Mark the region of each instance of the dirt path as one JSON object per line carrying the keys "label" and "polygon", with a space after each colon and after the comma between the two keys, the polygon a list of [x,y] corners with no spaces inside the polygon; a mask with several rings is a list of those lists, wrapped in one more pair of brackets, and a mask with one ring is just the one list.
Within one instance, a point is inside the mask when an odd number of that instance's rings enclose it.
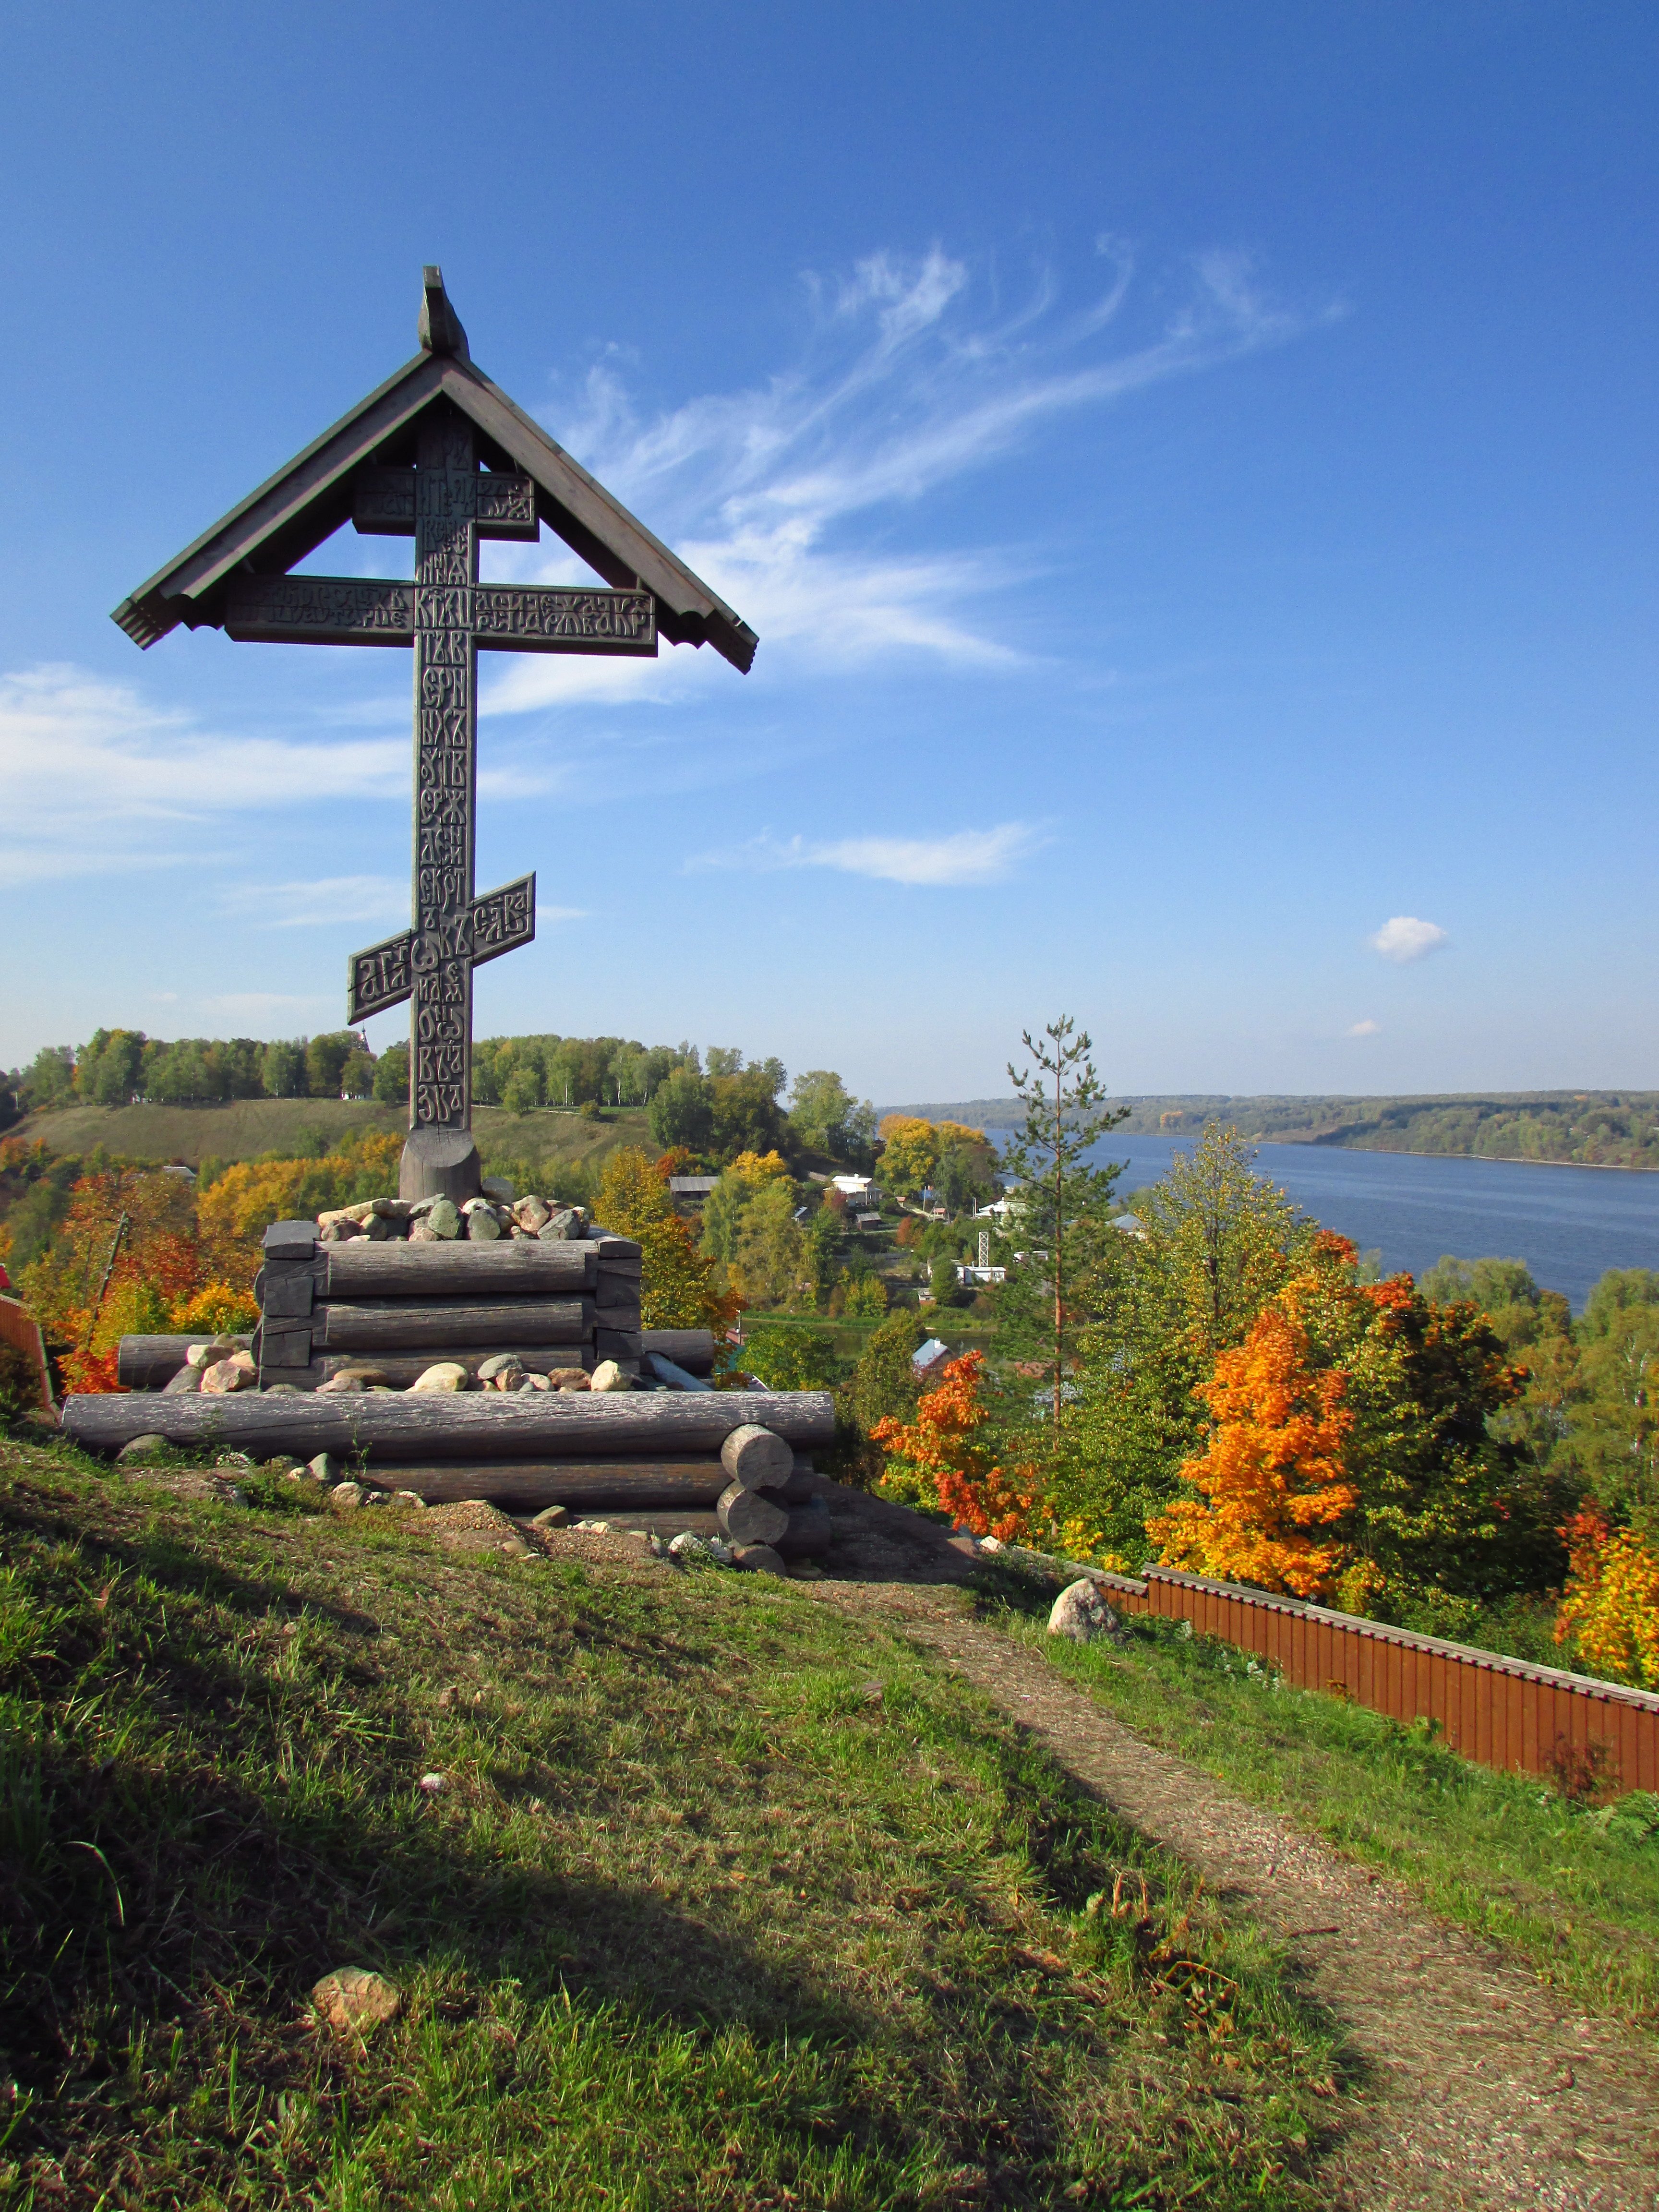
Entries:
{"label": "dirt path", "polygon": [[830,1496],[839,1529],[832,1577],[816,1586],[826,1600],[882,1619],[955,1666],[1045,1745],[1084,1785],[1204,1874],[1210,1888],[1288,1941],[1301,1988],[1346,2026],[1366,2085],[1360,2111],[1324,2168],[1333,2206],[1367,2212],[1655,2212],[1659,2206],[1659,2054],[1610,2023],[1587,2018],[1489,1947],[1434,1919],[1406,1893],[1135,1735],[1030,1651],[972,1618],[950,1584],[966,1580],[969,1565],[911,1516],[842,1491]]}

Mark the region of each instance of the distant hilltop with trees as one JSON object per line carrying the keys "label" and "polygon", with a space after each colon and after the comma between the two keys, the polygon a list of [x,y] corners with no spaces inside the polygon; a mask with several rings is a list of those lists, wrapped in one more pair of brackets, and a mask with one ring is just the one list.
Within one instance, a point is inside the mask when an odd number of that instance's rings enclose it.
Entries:
{"label": "distant hilltop with trees", "polygon": [[[1371,1097],[1183,1095],[1123,1097],[1114,1102],[1128,1109],[1122,1133],[1200,1136],[1207,1127],[1229,1126],[1257,1140],[1401,1152],[1659,1170],[1659,1091],[1559,1091]],[[882,1111],[975,1124],[993,1133],[1012,1127],[1018,1117],[1017,1101],[1003,1097],[908,1105]]]}

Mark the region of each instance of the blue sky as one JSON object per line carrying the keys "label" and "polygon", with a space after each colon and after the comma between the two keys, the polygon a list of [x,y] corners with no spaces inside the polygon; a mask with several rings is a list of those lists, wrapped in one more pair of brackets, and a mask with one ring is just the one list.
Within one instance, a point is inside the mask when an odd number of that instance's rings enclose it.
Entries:
{"label": "blue sky", "polygon": [[[107,619],[115,602],[411,354],[421,263],[441,260],[478,362],[710,580],[761,634],[753,674],[684,647],[648,664],[489,656],[481,741],[480,887],[539,871],[538,942],[480,975],[478,1026],[724,1042],[842,1073],[878,1100],[994,1091],[1020,1030],[1065,1008],[1089,1026],[1114,1090],[1344,1091],[1659,1085],[1654,899],[1656,16],[1636,5],[1238,5],[556,9],[480,5],[14,8],[5,15],[5,474],[0,635],[0,1066],[118,1022],[160,1034],[295,1034],[340,1024],[346,955],[407,918],[410,676],[406,655],[246,645],[182,629],[143,656]],[[551,541],[488,549],[486,574],[556,582],[583,572]],[[343,533],[307,566],[393,574],[407,547]]]}

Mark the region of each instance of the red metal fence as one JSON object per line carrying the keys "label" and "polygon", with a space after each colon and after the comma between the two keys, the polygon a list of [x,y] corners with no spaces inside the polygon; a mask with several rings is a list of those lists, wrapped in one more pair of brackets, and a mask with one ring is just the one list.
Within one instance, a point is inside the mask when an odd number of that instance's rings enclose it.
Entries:
{"label": "red metal fence", "polygon": [[1213,1636],[1262,1658],[1296,1686],[1336,1694],[1404,1723],[1424,1717],[1439,1723],[1445,1745],[1466,1758],[1496,1769],[1600,1780],[1607,1789],[1659,1790],[1659,1695],[1509,1657],[1230,1583],[1152,1566],[1139,1577],[1096,1574],[1120,1610],[1189,1620],[1195,1632]]}
{"label": "red metal fence", "polygon": [[54,1409],[52,1386],[41,1334],[37,1323],[20,1301],[0,1294],[0,1341],[22,1352],[33,1368],[42,1407],[48,1411]]}

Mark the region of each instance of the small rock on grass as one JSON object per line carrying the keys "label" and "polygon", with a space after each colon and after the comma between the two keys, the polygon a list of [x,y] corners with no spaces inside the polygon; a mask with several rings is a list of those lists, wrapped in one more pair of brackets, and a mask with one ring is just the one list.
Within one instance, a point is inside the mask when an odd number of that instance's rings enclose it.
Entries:
{"label": "small rock on grass", "polygon": [[409,1510],[427,1510],[427,1502],[420,1493],[409,1489],[400,1489],[391,1493],[391,1502]]}
{"label": "small rock on grass", "polygon": [[157,1433],[149,1432],[131,1438],[116,1455],[117,1465],[129,1465],[147,1461],[168,1448],[167,1439]]}
{"label": "small rock on grass", "polygon": [[358,1967],[344,1967],[323,1977],[310,1991],[313,2004],[328,2025],[338,2030],[362,2032],[395,2018],[402,2007],[402,1993],[391,1980],[374,1971]]}
{"label": "small rock on grass", "polygon": [[1118,1618],[1093,1582],[1081,1577],[1061,1592],[1054,1602],[1048,1621],[1048,1633],[1082,1642],[1107,1638],[1118,1641],[1124,1633]]}
{"label": "small rock on grass", "polygon": [[568,1508],[562,1504],[554,1504],[544,1509],[532,1518],[529,1525],[534,1529],[542,1530],[563,1527],[568,1524],[570,1516]]}
{"label": "small rock on grass", "polygon": [[307,1472],[319,1483],[333,1483],[340,1479],[340,1464],[333,1455],[325,1452],[317,1455],[308,1463]]}
{"label": "small rock on grass", "polygon": [[329,1492],[330,1506],[342,1510],[351,1510],[358,1507],[363,1503],[365,1493],[363,1486],[354,1481],[344,1481],[337,1485]]}

